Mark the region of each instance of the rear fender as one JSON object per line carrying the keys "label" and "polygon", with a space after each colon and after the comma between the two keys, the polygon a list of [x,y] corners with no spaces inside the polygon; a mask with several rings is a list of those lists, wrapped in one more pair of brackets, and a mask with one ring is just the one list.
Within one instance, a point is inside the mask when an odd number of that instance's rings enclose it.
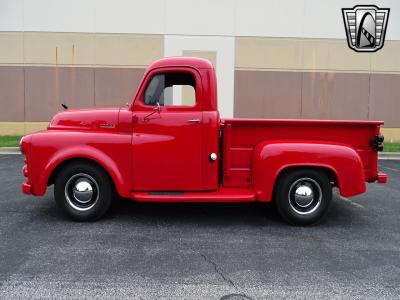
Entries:
{"label": "rear fender", "polygon": [[296,167],[310,167],[321,168],[329,170],[335,174],[341,196],[352,196],[363,193],[366,189],[365,182],[365,176],[363,170],[363,165],[361,159],[355,150],[347,145],[331,143],[322,143],[319,141],[274,140],[276,141],[265,141],[258,144],[255,148],[252,162],[253,166],[252,170],[253,186],[258,201],[271,201],[273,197],[273,192],[276,180],[280,176],[285,169]]}

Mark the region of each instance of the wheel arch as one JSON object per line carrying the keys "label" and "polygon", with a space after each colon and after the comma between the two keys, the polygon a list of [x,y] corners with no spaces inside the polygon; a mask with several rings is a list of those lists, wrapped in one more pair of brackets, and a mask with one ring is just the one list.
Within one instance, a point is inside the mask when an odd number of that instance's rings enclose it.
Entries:
{"label": "wheel arch", "polygon": [[300,165],[291,165],[282,167],[279,171],[276,179],[276,183],[285,173],[290,172],[295,170],[304,169],[309,169],[323,172],[328,178],[330,182],[334,184],[334,186],[340,187],[337,174],[337,171],[335,170],[330,166],[322,165],[318,165],[302,164]]}
{"label": "wheel arch", "polygon": [[124,184],[122,176],[117,167],[111,160],[101,156],[100,157],[96,157],[85,155],[72,154],[61,158],[59,157],[47,165],[46,171],[43,180],[45,180],[44,185],[49,186],[53,184],[56,177],[59,173],[66,165],[76,162],[88,163],[93,164],[99,167],[105,171],[111,182],[115,191],[122,197],[129,197],[129,187],[125,184]]}
{"label": "wheel arch", "polygon": [[113,184],[113,185],[115,189],[115,184],[113,179],[112,177],[104,166],[96,161],[90,158],[84,157],[72,157],[62,161],[58,164],[53,169],[50,174],[47,181],[47,186],[54,184],[56,178],[60,171],[68,165],[74,163],[91,164],[95,165],[103,170],[107,175]]}
{"label": "wheel arch", "polygon": [[337,174],[336,170],[329,166],[319,165],[313,165],[305,164],[303,165],[297,165],[285,166],[280,169],[276,178],[273,188],[273,195],[274,197],[277,185],[277,184],[282,177],[283,176],[288,173],[292,171],[299,170],[312,170],[319,171],[325,174],[328,178],[331,183],[333,183],[333,186],[340,188],[339,180]]}

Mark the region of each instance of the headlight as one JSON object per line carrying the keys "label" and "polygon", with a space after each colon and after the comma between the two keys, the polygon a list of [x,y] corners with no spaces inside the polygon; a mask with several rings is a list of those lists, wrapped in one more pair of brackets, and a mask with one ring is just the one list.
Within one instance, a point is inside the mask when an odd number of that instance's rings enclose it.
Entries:
{"label": "headlight", "polygon": [[27,154],[27,150],[30,150],[26,148],[30,146],[29,145],[31,140],[31,135],[26,135],[21,138],[19,146],[20,148],[21,153],[25,155]]}
{"label": "headlight", "polygon": [[24,137],[22,137],[19,143],[19,148],[21,153],[24,154],[25,154],[22,146],[23,141]]}

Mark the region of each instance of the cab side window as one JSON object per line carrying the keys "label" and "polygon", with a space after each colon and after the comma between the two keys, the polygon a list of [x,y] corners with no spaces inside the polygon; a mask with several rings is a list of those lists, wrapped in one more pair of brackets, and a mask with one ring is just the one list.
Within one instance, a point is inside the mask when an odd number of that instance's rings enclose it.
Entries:
{"label": "cab side window", "polygon": [[154,106],[158,103],[162,106],[194,106],[196,103],[196,84],[194,76],[190,73],[180,73],[170,73],[158,74],[152,77],[144,93],[144,105]]}

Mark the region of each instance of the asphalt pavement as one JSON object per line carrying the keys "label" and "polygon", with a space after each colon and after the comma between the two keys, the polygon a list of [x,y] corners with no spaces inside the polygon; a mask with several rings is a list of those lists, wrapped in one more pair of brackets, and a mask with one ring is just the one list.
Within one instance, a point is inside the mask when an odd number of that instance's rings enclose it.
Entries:
{"label": "asphalt pavement", "polygon": [[201,299],[277,299],[281,298],[300,299],[350,298],[355,299],[399,299],[400,293],[400,161],[392,160],[380,161],[380,170],[389,174],[388,185],[368,184],[368,193],[349,199],[343,199],[336,194],[328,215],[320,224],[310,227],[292,227],[283,222],[272,205],[254,204],[147,204],[124,200],[117,201],[105,218],[93,223],[77,223],[66,219],[54,204],[52,187],[43,197],[24,196],[19,189],[23,178],[21,171],[23,157],[19,155],[0,155],[0,299],[36,298]]}

